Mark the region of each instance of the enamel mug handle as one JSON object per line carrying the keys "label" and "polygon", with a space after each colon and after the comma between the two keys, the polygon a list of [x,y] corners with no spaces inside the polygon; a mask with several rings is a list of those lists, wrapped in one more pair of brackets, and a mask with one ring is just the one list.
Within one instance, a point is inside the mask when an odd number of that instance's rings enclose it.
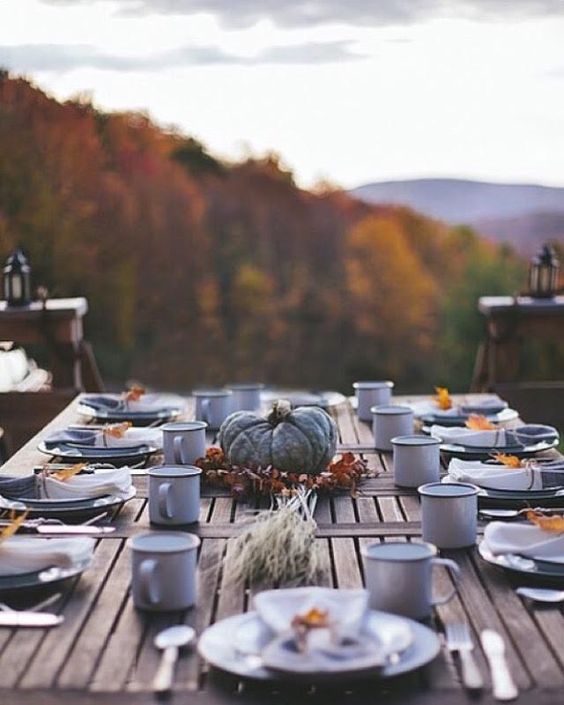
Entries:
{"label": "enamel mug handle", "polygon": [[156,577],[157,561],[153,559],[144,559],[139,566],[139,578],[141,589],[142,600],[150,605],[154,605],[158,604],[160,597]]}
{"label": "enamel mug handle", "polygon": [[171,504],[172,495],[171,490],[172,486],[170,482],[166,482],[159,485],[158,490],[158,508],[160,516],[165,519],[173,519],[173,514]]}
{"label": "enamel mug handle", "polygon": [[451,590],[446,596],[437,598],[432,600],[432,606],[448,603],[453,598],[456,592],[456,584],[458,583],[460,576],[460,570],[456,562],[450,559],[440,558],[433,558],[432,563],[433,567],[438,566],[442,566],[446,567],[454,583],[454,584]]}
{"label": "enamel mug handle", "polygon": [[204,398],[201,402],[201,414],[202,420],[209,423],[209,415],[210,399],[208,398]]}
{"label": "enamel mug handle", "polygon": [[173,440],[174,456],[174,460],[175,464],[188,464],[187,458],[187,454],[185,442],[185,438],[182,436],[175,436]]}

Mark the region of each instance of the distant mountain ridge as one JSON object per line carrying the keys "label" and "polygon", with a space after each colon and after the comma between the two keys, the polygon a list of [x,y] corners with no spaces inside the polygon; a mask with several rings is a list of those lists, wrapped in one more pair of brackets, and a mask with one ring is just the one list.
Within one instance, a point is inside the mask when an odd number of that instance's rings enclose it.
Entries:
{"label": "distant mountain ridge", "polygon": [[377,182],[363,185],[350,191],[352,195],[367,202],[406,205],[426,215],[455,224],[469,224],[491,239],[499,241],[510,241],[522,254],[529,254],[546,240],[564,240],[564,188],[527,184],[502,184],[459,179],[426,178],[420,179]]}

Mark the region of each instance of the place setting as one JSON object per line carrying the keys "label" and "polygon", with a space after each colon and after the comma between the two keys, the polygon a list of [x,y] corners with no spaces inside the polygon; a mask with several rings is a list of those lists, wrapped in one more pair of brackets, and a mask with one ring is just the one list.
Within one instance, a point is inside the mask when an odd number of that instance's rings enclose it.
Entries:
{"label": "place setting", "polygon": [[178,418],[185,410],[187,400],[176,394],[147,392],[143,386],[135,385],[121,393],[85,394],[81,396],[77,412],[92,422],[116,423],[130,420],[136,426],[143,426],[158,425]]}
{"label": "place setting", "polygon": [[[117,468],[111,465],[81,463],[52,470],[47,466],[39,472],[33,472],[27,475],[14,476],[4,475],[0,477],[0,512],[7,514],[14,511],[27,513],[30,518],[75,522],[84,519],[100,517],[117,510],[125,503],[136,496],[136,490],[132,482],[131,470],[126,466]],[[36,524],[38,533],[46,533],[47,527]],[[89,531],[93,534],[97,533],[93,526]],[[22,528],[33,529],[30,523]],[[62,533],[60,525],[57,530]]]}
{"label": "place setting", "polygon": [[516,420],[519,412],[509,407],[508,403],[495,394],[480,395],[480,399],[471,397],[463,401],[455,401],[446,387],[436,387],[434,396],[428,399],[416,401],[409,404],[413,411],[417,420],[426,428],[436,424],[447,427],[454,426],[463,426],[470,417],[474,415],[484,416],[492,424],[503,424]]}
{"label": "place setting", "polygon": [[57,457],[69,462],[93,461],[108,462],[117,465],[134,465],[144,461],[151,455],[162,450],[163,437],[162,430],[158,428],[134,427],[130,421],[117,422],[98,426],[70,426],[65,429],[51,433],[38,444],[39,451],[52,457]]}

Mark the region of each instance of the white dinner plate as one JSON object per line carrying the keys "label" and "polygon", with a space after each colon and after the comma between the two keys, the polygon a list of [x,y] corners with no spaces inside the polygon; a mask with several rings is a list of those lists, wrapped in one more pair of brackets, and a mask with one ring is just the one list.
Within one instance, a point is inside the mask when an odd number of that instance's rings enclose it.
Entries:
{"label": "white dinner plate", "polygon": [[[292,675],[277,672],[263,668],[259,653],[273,637],[273,634],[264,624],[255,611],[222,620],[207,628],[200,637],[198,648],[200,655],[214,667],[241,677],[259,680],[275,680],[288,679]],[[394,676],[414,670],[432,661],[440,651],[440,643],[436,633],[427,627],[412,620],[382,612],[371,611],[369,621],[369,629],[382,639],[386,638],[387,642],[386,649],[391,654],[383,668],[359,671],[343,672],[338,676],[343,678],[364,677],[369,673],[385,678]],[[316,677],[314,673],[308,678],[313,679],[326,678],[328,674],[324,673]]]}

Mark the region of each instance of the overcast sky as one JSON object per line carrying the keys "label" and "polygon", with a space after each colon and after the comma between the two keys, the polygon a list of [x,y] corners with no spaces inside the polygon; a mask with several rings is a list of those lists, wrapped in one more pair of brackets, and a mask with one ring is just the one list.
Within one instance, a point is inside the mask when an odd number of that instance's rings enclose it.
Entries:
{"label": "overcast sky", "polygon": [[236,158],[249,151],[278,150],[304,186],[322,177],[347,187],[375,180],[429,176],[447,176],[564,185],[564,0],[0,0],[0,65],[30,76],[38,85],[61,98],[88,91],[98,106],[107,109],[144,109],[163,125],[175,124],[222,156]]}

